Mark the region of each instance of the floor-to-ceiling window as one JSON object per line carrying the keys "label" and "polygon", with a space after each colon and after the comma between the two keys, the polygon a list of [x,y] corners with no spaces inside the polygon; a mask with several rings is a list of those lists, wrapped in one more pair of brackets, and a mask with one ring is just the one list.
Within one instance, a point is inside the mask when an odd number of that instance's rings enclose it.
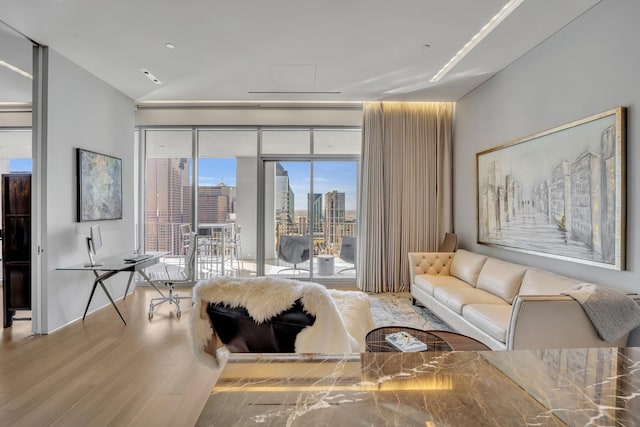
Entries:
{"label": "floor-to-ceiling window", "polygon": [[197,134],[198,167],[197,218],[200,241],[200,263],[201,277],[224,275],[251,276],[256,274],[255,259],[256,210],[257,130],[235,129],[200,129]]}
{"label": "floor-to-ceiling window", "polygon": [[[345,245],[354,250],[353,240],[356,230],[356,188],[361,135],[359,129],[262,128],[190,127],[182,129],[149,128],[140,130],[145,153],[144,234],[145,250],[167,251],[179,258],[181,251],[181,225],[189,224],[198,234],[198,273],[201,278],[223,275],[252,276],[259,274],[276,274],[287,277],[285,269],[294,265],[278,257],[280,236],[308,236],[309,258],[298,266],[307,269],[300,277],[354,281],[355,276],[354,259],[344,249]],[[283,170],[290,175],[291,181],[279,174]],[[271,175],[258,173],[266,168],[271,171]]]}
{"label": "floor-to-ceiling window", "polygon": [[192,131],[188,129],[182,130],[147,130],[144,134],[146,160],[145,165],[144,218],[144,249],[148,251],[156,251],[167,252],[171,255],[179,257],[182,253],[182,224],[192,224],[192,180],[191,176],[192,160]]}

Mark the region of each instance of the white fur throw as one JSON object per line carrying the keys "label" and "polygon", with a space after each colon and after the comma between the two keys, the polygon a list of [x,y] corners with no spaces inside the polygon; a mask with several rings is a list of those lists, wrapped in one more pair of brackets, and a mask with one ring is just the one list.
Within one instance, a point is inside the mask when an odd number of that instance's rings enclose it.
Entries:
{"label": "white fur throw", "polygon": [[328,290],[322,285],[316,283],[267,277],[251,278],[223,278],[201,281],[195,286],[193,298],[196,304],[191,322],[192,342],[194,353],[199,360],[213,367],[218,365],[217,358],[211,348],[211,340],[218,340],[206,311],[206,306],[210,303],[221,303],[234,307],[243,306],[256,322],[260,323],[292,307],[296,300],[300,299],[305,311],[316,317],[315,323],[301,331],[296,337],[295,348],[296,353],[357,353],[364,349],[364,337],[373,326],[369,298],[364,292],[351,291]]}

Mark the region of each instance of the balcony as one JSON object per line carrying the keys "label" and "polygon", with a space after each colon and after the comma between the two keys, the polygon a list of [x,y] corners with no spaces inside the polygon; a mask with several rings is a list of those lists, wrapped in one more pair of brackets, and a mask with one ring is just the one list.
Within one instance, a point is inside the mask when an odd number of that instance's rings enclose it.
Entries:
{"label": "balcony", "polygon": [[[242,255],[242,243],[234,241],[230,227],[225,231],[205,231],[203,235],[199,235],[196,262],[197,279],[205,279],[224,276],[237,277],[255,277],[257,273],[257,266],[255,258],[247,258]],[[335,250],[335,254],[320,253],[313,256],[311,260],[307,260],[298,264],[288,263],[279,258],[265,260],[265,276],[308,280],[310,276],[310,269],[313,264],[313,281],[333,280],[346,280],[353,281],[357,275],[354,264],[339,257],[339,251]],[[184,265],[184,255],[185,250],[180,229],[181,222],[169,224],[154,224],[150,227],[155,231],[156,238],[148,236],[146,243],[146,251],[163,251],[170,253],[160,261],[178,268]],[[207,228],[207,225],[201,224],[198,229]],[[223,232],[228,233],[223,240],[222,236]],[[326,249],[319,252],[331,252]],[[160,265],[152,268],[162,268]]]}

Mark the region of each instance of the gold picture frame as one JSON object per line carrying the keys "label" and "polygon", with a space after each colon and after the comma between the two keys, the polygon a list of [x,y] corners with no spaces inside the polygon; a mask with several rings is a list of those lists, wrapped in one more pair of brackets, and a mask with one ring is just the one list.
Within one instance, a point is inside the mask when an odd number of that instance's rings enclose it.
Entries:
{"label": "gold picture frame", "polygon": [[611,110],[476,153],[476,187],[477,243],[521,252],[619,270],[625,270],[626,153],[626,107],[619,107]]}

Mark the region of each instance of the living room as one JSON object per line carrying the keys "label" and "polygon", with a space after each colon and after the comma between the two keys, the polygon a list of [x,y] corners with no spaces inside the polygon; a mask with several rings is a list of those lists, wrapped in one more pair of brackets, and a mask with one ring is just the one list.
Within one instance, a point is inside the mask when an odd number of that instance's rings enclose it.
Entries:
{"label": "living room", "polygon": [[[634,54],[634,41],[640,37],[635,21],[640,11],[635,1],[604,0],[596,3],[561,29],[533,46],[498,73],[456,100],[453,134],[453,229],[459,237],[459,246],[466,250],[631,292],[636,292],[638,283],[635,212],[640,206],[634,166],[640,160],[636,145],[635,125],[640,117],[635,105],[640,96],[635,80],[640,64]],[[626,189],[626,268],[620,271],[477,244],[475,155],[479,152],[621,106],[627,107]],[[46,339],[60,339],[72,333],[92,335],[91,325],[78,325],[88,294],[86,278],[73,273],[56,271],[58,267],[81,262],[86,258],[85,239],[89,227],[75,221],[75,179],[73,171],[73,150],[78,147],[114,155],[129,162],[122,175],[123,183],[141,182],[133,166],[139,160],[130,129],[151,124],[144,116],[155,111],[156,117],[169,116],[168,109],[136,109],[136,101],[110,86],[57,51],[52,41],[47,54],[48,82],[44,111],[34,109],[33,123],[42,126],[42,118],[46,117],[47,144],[39,154],[41,163],[34,161],[33,178],[40,185],[39,211],[46,226],[38,241],[45,250],[41,258],[40,287],[34,289],[34,333],[49,334]],[[325,107],[294,110],[273,108],[249,112],[262,117],[248,121],[245,111],[234,106],[228,109],[216,107],[210,115],[208,124],[237,125],[265,125],[265,118],[288,114],[288,124],[361,126],[362,111],[338,109],[332,113]],[[135,249],[137,245],[136,226],[138,216],[135,209],[139,185],[123,185],[123,219],[104,225],[104,251],[114,253],[123,247]],[[107,298],[98,292],[90,314],[96,323],[116,321]],[[0,9],[2,20],[20,30],[20,7],[4,4]],[[116,276],[108,286],[113,295],[122,295],[127,278]],[[140,311],[145,322],[146,308],[141,300],[137,308],[130,307],[124,317]],[[149,325],[155,335],[167,328],[157,321]],[[640,334],[634,332],[628,345],[638,345]],[[154,124],[174,125],[195,124],[187,118],[180,122]],[[411,101],[434,101],[442,99],[435,95]],[[203,108],[197,108],[187,113],[204,115]],[[111,399],[113,394],[105,392],[101,397]],[[74,340],[74,346],[88,345]],[[153,408],[163,406],[160,399]],[[245,121],[236,121],[240,115]],[[145,352],[136,357],[145,358]]]}

